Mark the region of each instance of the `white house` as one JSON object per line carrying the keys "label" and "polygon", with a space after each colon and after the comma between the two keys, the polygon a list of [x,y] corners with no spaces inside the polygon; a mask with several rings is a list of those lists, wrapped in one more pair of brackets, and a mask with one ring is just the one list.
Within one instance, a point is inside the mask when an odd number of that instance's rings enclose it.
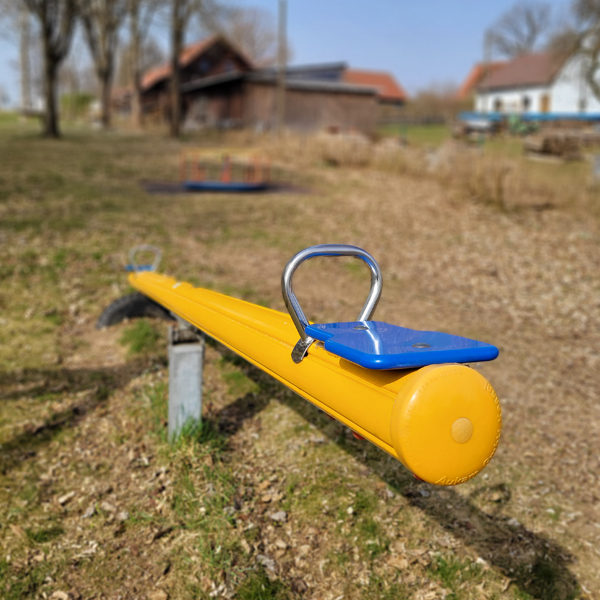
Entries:
{"label": "white house", "polygon": [[550,53],[538,53],[518,56],[501,67],[492,71],[480,81],[475,94],[475,111],[486,113],[492,112],[525,114],[530,113],[551,113],[557,115],[600,115],[600,100],[595,97],[584,76],[585,58],[577,54],[561,59]]}

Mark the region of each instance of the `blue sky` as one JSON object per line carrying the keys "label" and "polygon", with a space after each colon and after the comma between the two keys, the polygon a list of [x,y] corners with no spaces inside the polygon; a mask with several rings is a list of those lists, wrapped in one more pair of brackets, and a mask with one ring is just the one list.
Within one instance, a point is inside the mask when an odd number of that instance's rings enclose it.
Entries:
{"label": "blue sky", "polygon": [[[344,60],[354,67],[391,71],[410,94],[433,84],[460,83],[474,62],[481,60],[483,31],[502,13],[513,4],[515,0],[288,0],[288,32],[294,54],[294,64]],[[18,71],[14,68],[17,62],[17,46],[1,38],[0,43],[0,86],[7,91],[13,104],[19,101]],[[243,6],[257,6],[275,12],[278,0],[237,0],[236,4]],[[565,6],[567,0],[552,0],[558,11]]]}

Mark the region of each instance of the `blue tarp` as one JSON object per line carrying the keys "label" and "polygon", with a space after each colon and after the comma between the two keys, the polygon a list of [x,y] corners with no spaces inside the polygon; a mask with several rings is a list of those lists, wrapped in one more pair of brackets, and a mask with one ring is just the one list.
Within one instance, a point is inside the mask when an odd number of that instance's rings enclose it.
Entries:
{"label": "blue tarp", "polygon": [[[523,121],[573,121],[600,122],[600,113],[587,114],[579,113],[514,113]],[[501,122],[512,115],[496,112],[485,113],[464,111],[459,114],[459,119],[464,122],[475,121],[487,121],[495,123]]]}

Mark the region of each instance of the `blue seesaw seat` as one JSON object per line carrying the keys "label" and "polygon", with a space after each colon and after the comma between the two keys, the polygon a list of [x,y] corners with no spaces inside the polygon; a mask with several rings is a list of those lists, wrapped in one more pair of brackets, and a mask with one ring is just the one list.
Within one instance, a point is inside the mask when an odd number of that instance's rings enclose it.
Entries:
{"label": "blue seesaw seat", "polygon": [[156,266],[152,265],[139,265],[129,264],[125,266],[125,271],[128,272],[154,271]]}
{"label": "blue seesaw seat", "polygon": [[499,349],[490,344],[462,337],[440,332],[413,330],[377,321],[357,321],[343,323],[313,324],[306,327],[305,331],[308,336],[324,343],[325,350],[365,368],[379,370],[417,368],[433,364],[481,362],[495,359],[499,353]]}

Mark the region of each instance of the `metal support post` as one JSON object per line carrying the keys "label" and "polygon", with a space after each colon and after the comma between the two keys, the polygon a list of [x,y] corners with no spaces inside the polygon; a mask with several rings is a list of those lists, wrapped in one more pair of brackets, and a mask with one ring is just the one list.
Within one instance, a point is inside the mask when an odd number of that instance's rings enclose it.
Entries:
{"label": "metal support post", "polygon": [[203,371],[205,340],[204,334],[195,328],[187,326],[171,326],[169,330],[168,350],[169,364],[168,434],[169,439],[172,443],[179,437],[184,427],[199,424],[201,420]]}
{"label": "metal support post", "polygon": [[592,185],[596,185],[600,184],[600,154],[594,154],[592,157]]}

